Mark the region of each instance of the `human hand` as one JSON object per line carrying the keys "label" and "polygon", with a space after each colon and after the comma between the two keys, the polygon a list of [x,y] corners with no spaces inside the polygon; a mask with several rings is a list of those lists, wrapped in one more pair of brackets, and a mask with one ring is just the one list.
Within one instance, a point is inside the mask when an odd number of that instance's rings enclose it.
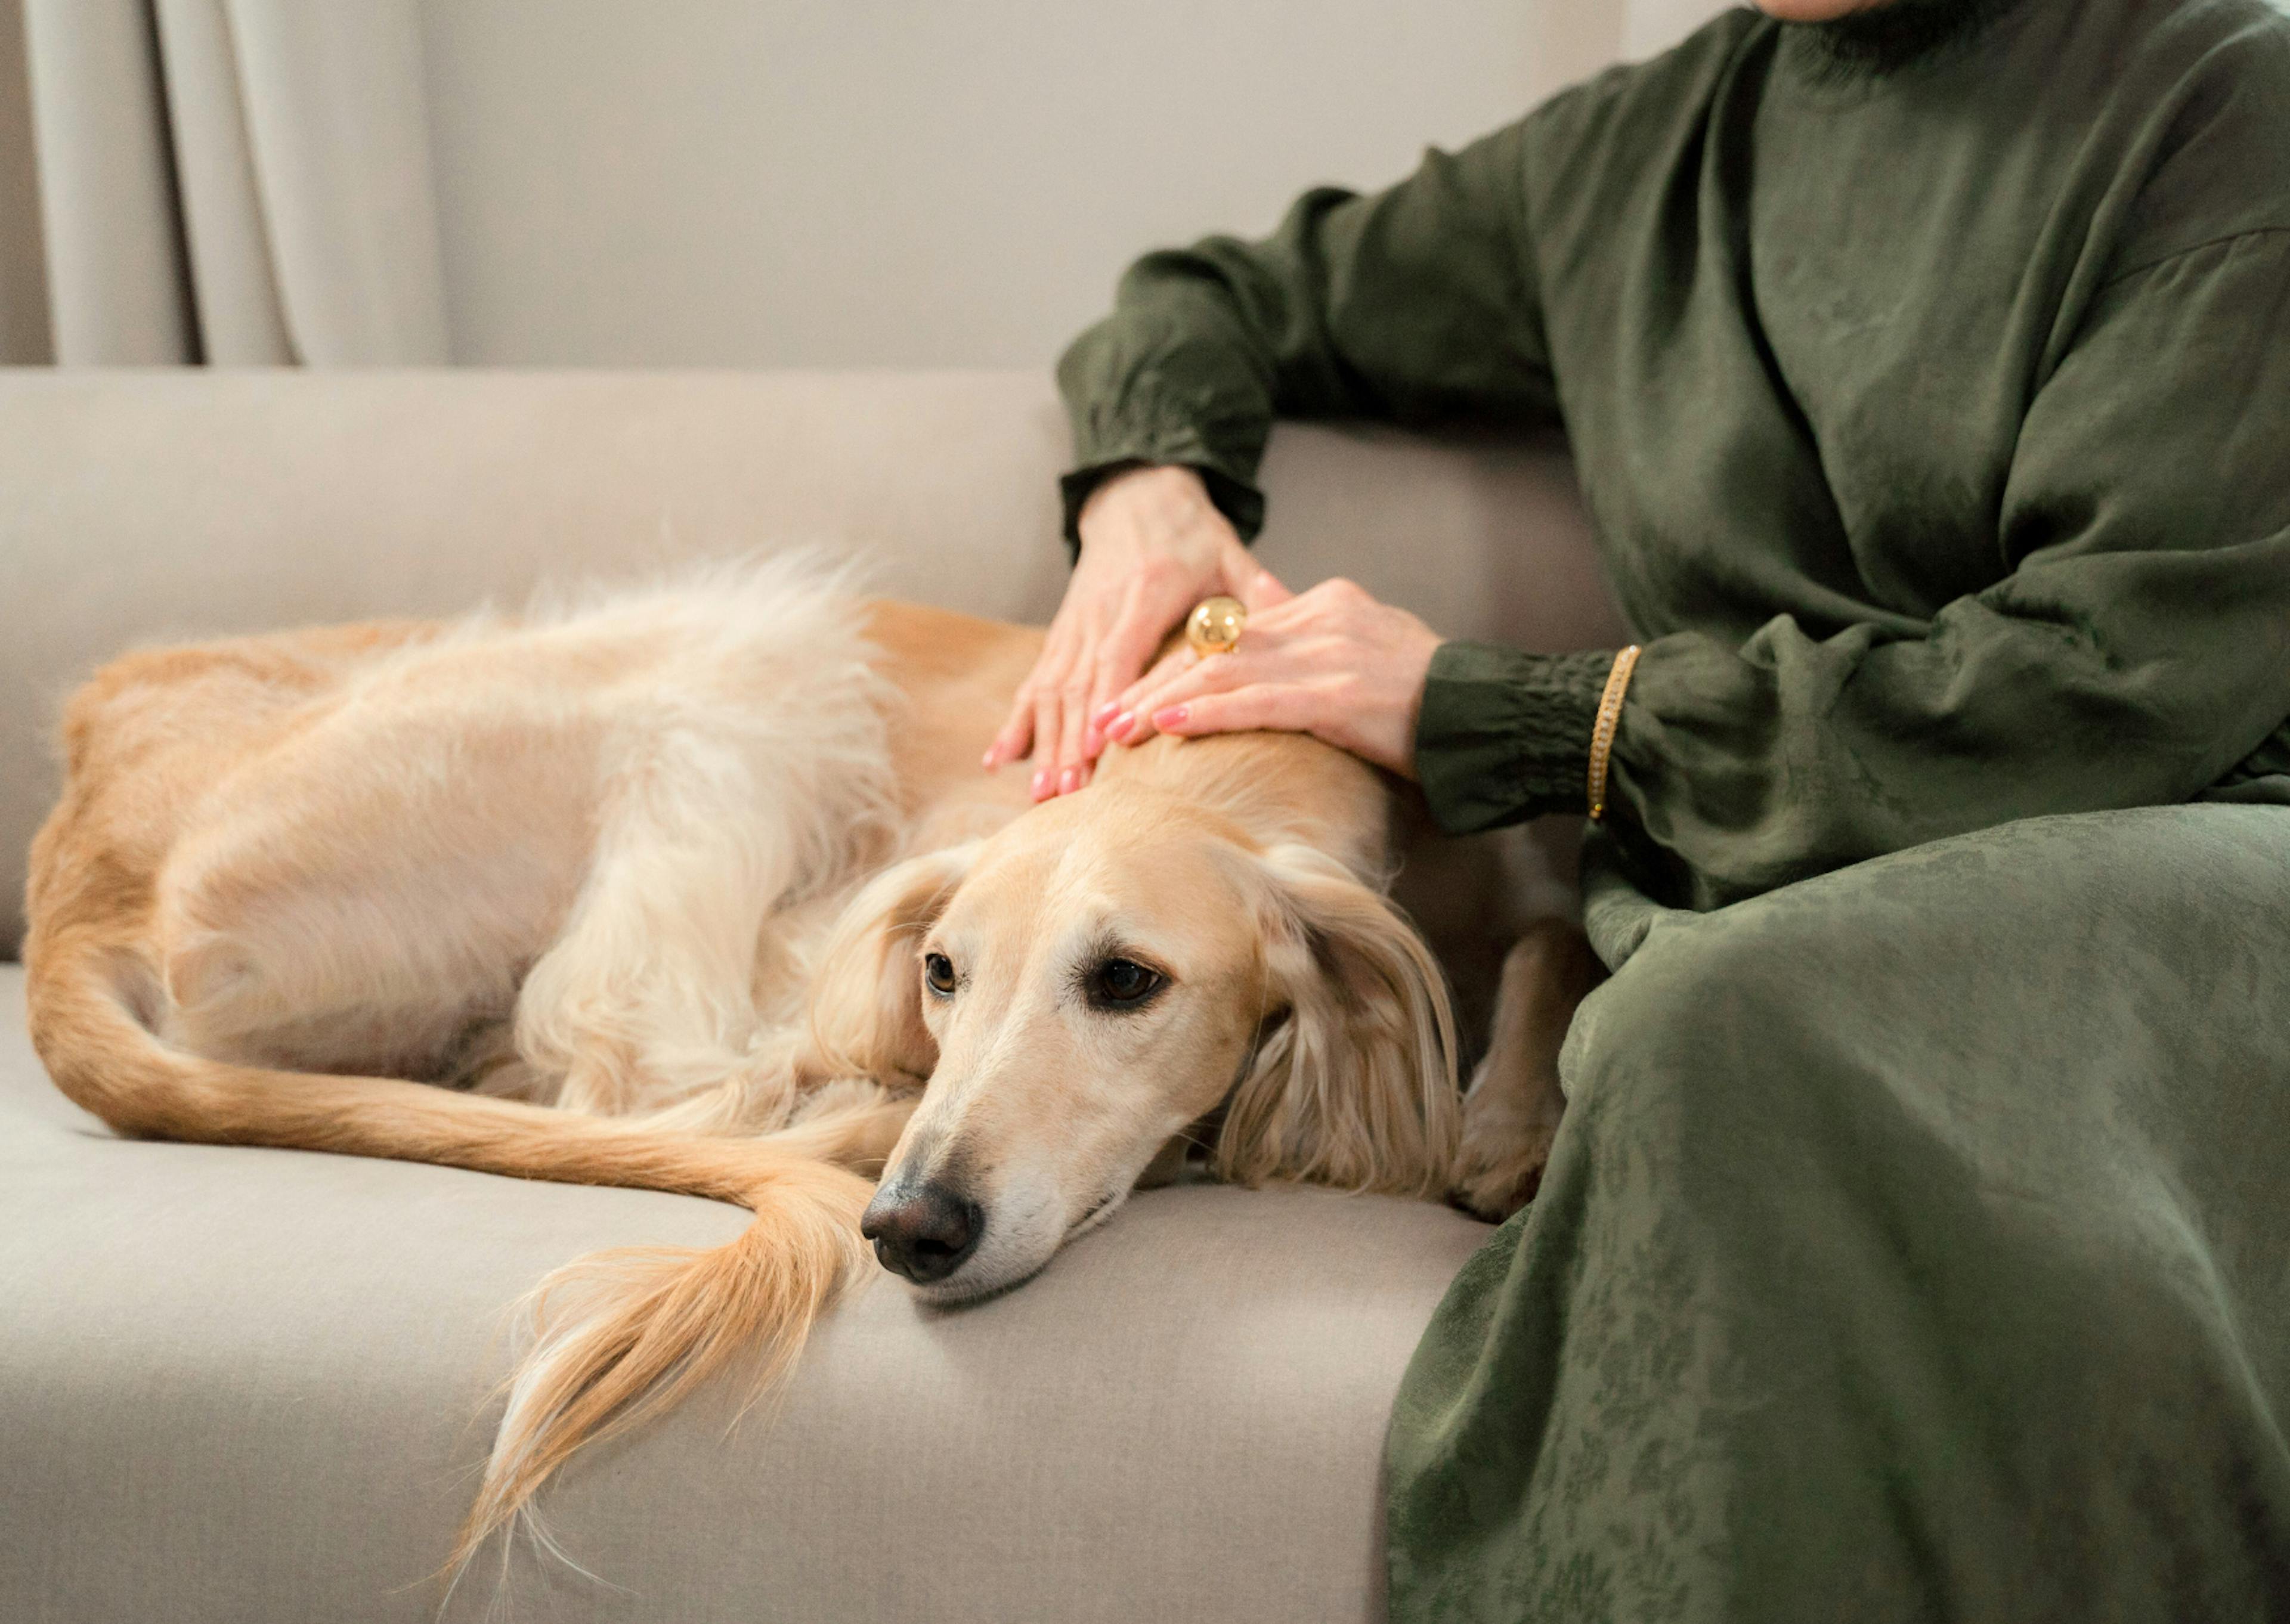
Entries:
{"label": "human hand", "polygon": [[1106,480],[1092,493],[1079,518],[1079,558],[1040,658],[1018,691],[1008,719],[985,756],[988,770],[1031,754],[1036,765],[1031,791],[1037,801],[1082,787],[1106,740],[1098,716],[1110,719],[1112,699],[1135,682],[1163,640],[1199,599],[1221,593],[1237,597],[1253,611],[1269,609],[1293,596],[1252,557],[1191,468],[1168,466],[1133,468]]}
{"label": "human hand", "polygon": [[1237,646],[1229,652],[1202,656],[1181,646],[1121,693],[1107,735],[1132,746],[1158,732],[1180,736],[1259,729],[1304,732],[1405,777],[1413,778],[1413,739],[1429,666],[1443,638],[1411,613],[1379,602],[1352,581],[1333,579],[1248,618]]}

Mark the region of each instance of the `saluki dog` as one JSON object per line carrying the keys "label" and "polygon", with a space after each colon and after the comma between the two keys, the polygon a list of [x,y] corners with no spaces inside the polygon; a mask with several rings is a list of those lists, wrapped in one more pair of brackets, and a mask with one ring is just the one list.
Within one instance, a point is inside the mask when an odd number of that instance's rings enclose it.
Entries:
{"label": "saluki dog", "polygon": [[819,568],[785,560],[537,615],[308,630],[129,654],[99,672],[66,709],[64,795],[33,846],[27,955],[32,1038],[60,1088],[122,1133],[412,1159],[524,1177],[693,1192],[749,1208],[745,1233],[713,1251],[626,1251],[579,1260],[542,1284],[538,1333],[520,1362],[458,1557],[510,1521],[574,1448],[667,1404],[743,1349],[761,1349],[760,1382],[786,1369],[818,1316],[874,1253],[931,1298],[960,1300],[1013,1285],[1201,1144],[1214,1176],[1458,1198],[1491,1216],[1525,1200],[1557,1122],[1557,1039],[1594,969],[1569,931],[1531,935],[1507,965],[1492,1046],[1467,1102],[1455,1088],[1455,1034],[1439,966],[1384,891],[1391,866],[1391,787],[1358,760],[1302,735],[1245,734],[1112,751],[1091,788],[1029,809],[1021,773],[981,774],[978,757],[1043,643],[1041,632],[858,596]]}

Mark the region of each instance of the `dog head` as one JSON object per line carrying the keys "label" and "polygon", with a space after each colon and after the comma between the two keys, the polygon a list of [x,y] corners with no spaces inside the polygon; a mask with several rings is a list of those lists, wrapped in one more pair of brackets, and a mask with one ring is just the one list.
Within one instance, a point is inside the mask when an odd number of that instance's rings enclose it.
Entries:
{"label": "dog head", "polygon": [[1253,841],[1238,824],[1171,795],[1091,789],[1045,804],[989,840],[914,859],[879,876],[848,908],[814,988],[814,1028],[824,1049],[859,1073],[928,1078],[926,1092],[890,1160],[863,1227],[883,1262],[935,1298],[957,1301],[1012,1285],[1037,1272],[1067,1239],[1109,1217],[1148,1171],[1177,1159],[1189,1129],[1213,1116],[1211,1170],[1235,1182],[1284,1179],[1421,1196],[1444,1188],[1458,1135],[1452,1018],[1437,967],[1413,929],[1381,892],[1311,845]]}

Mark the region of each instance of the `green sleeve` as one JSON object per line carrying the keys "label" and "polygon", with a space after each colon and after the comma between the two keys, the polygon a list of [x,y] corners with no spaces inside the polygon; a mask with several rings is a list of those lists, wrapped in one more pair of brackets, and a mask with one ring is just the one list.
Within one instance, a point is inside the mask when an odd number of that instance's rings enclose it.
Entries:
{"label": "green sleeve", "polygon": [[1549,812],[1582,812],[1587,805],[1589,751],[1598,707],[1613,660],[1613,652],[1553,654],[1530,653],[1491,644],[1450,640],[1435,652],[1422,695],[1414,741],[1416,774],[1437,821],[1451,833],[1470,833]]}
{"label": "green sleeve", "polygon": [[2024,816],[2184,802],[2229,773],[2290,717],[2290,233],[2268,230],[2207,244],[2118,276],[2101,294],[2054,371],[2037,383],[2012,462],[1997,532],[2003,578],[1992,588],[1943,606],[1918,636],[1862,628],[1817,640],[1782,616],[1738,645],[1690,632],[1650,641],[1631,682],[1615,746],[1613,795],[1625,828],[1697,906],[1709,907],[1886,852]]}
{"label": "green sleeve", "polygon": [[[1862,626],[1819,640],[1782,615],[1741,644],[1687,631],[1646,644],[1622,705],[1610,777],[1611,818],[1696,906],[1710,907],[1886,852],[2029,815],[2183,802],[2264,748],[2279,750],[2290,694],[2290,348],[2267,337],[2290,329],[2290,233],[2270,230],[2206,245],[2117,278],[2031,403],[2011,468],[1997,542],[2008,572],[1992,588],[1947,605],[1914,636]],[[1435,658],[1418,724],[1417,769],[1441,825],[1460,833],[1583,806],[1588,745],[1609,655],[1549,656],[1450,643]]]}
{"label": "green sleeve", "polygon": [[1524,218],[1525,150],[1531,118],[1452,155],[1432,150],[1411,178],[1372,197],[1320,188],[1298,200],[1273,236],[1253,244],[1222,236],[1141,259],[1122,279],[1114,314],[1077,339],[1061,360],[1058,375],[1071,420],[1077,467],[1064,481],[1068,536],[1089,489],[1109,470],[1138,463],[1187,464],[1202,471],[1213,498],[1245,538],[1261,527],[1263,503],[1253,479],[1274,417],[1367,417],[1410,424],[1470,419],[1549,419],[1557,410]]}

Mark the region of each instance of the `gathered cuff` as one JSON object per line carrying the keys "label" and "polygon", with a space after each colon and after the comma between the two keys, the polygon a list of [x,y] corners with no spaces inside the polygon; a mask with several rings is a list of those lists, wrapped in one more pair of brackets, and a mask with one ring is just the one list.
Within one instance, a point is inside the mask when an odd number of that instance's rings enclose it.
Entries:
{"label": "gathered cuff", "polygon": [[1077,550],[1079,514],[1092,492],[1112,474],[1138,466],[1183,466],[1200,474],[1212,500],[1245,542],[1256,537],[1264,521],[1265,500],[1253,481],[1270,428],[1269,407],[1233,397],[1233,389],[1194,379],[1136,352],[1137,334],[1122,343],[1109,322],[1077,339],[1059,363],[1058,378],[1070,427],[1075,466],[1061,481],[1065,539]]}
{"label": "gathered cuff", "polygon": [[1615,654],[1611,651],[1560,654],[1530,653],[1487,644],[1450,641],[1436,651],[1428,676],[1415,735],[1415,771],[1436,820],[1451,835],[1497,828],[1549,812],[1587,811],[1588,759],[1600,700]]}

